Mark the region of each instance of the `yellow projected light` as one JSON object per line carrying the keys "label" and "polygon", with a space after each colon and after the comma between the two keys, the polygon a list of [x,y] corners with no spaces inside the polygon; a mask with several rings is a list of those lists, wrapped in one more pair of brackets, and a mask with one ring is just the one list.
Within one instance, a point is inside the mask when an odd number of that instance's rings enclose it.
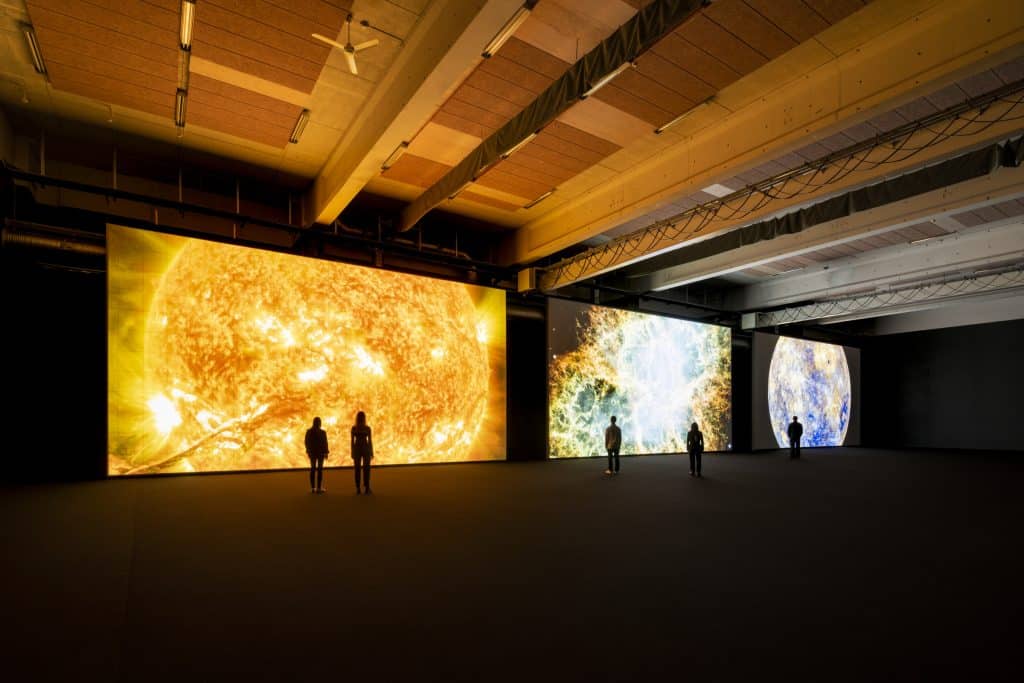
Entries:
{"label": "yellow projected light", "polygon": [[376,464],[498,459],[505,457],[505,305],[503,291],[112,226],[108,228],[109,368],[109,473],[128,474],[307,467],[302,437],[315,415],[322,417],[331,448],[328,464],[349,464],[349,431],[357,411],[364,410],[374,431]]}

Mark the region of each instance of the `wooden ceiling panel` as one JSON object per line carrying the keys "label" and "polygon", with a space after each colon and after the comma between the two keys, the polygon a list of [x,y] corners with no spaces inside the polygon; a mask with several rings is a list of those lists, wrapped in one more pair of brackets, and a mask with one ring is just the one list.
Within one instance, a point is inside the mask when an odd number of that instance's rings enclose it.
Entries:
{"label": "wooden ceiling panel", "polygon": [[[46,45],[45,59],[49,63],[61,63],[76,66],[101,73],[115,67],[125,68],[174,85],[177,78],[177,65],[171,60],[153,60],[147,56],[86,40],[80,36],[56,33],[48,29],[37,28],[37,36],[40,43]],[[164,56],[161,50],[160,57]]]}
{"label": "wooden ceiling panel", "polygon": [[687,111],[698,103],[682,95],[650,76],[643,74],[637,69],[628,69],[615,79],[615,85],[620,88],[643,100],[669,112],[680,113]]}
{"label": "wooden ceiling panel", "polygon": [[137,109],[150,113],[159,114],[167,113],[173,118],[174,100],[173,91],[167,92],[150,88],[143,85],[123,81],[115,77],[93,73],[77,67],[52,61],[47,67],[54,86],[58,89],[110,103]]}
{"label": "wooden ceiling panel", "polygon": [[123,35],[105,27],[91,26],[69,16],[38,7],[33,10],[32,16],[38,41],[46,59],[51,47],[63,47],[74,50],[83,50],[83,54],[95,55],[95,45],[104,51],[104,57],[109,60],[120,60],[129,55],[134,55],[149,63],[168,65],[176,68],[178,61],[178,51],[174,43],[169,46],[156,45],[132,36]]}
{"label": "wooden ceiling panel", "polygon": [[504,57],[499,53],[481,63],[479,67],[480,70],[517,85],[530,91],[535,97],[545,90],[554,80],[539,72],[535,71]]}
{"label": "wooden ceiling panel", "polygon": [[826,21],[831,24],[837,23],[851,14],[863,7],[866,3],[859,0],[805,0],[805,3]]}
{"label": "wooden ceiling panel", "polygon": [[817,13],[812,10],[801,0],[745,0],[746,4],[777,26],[796,42],[800,43],[812,37],[830,25]]}
{"label": "wooden ceiling panel", "polygon": [[[248,120],[286,129],[289,135],[302,109],[301,107],[203,76],[195,75],[190,79],[189,98],[189,110],[199,103],[234,113],[237,120]],[[222,131],[229,133],[233,131],[229,128]]]}
{"label": "wooden ceiling panel", "polygon": [[501,170],[510,174],[529,180],[533,180],[547,184],[554,187],[571,178],[575,173],[538,161],[534,158],[525,157],[519,158],[517,154],[500,162]]}
{"label": "wooden ceiling panel", "polygon": [[[309,33],[297,35],[288,32],[278,25],[269,25],[252,17],[252,13],[245,15],[237,14],[208,3],[202,3],[197,6],[194,41],[213,41],[224,47],[266,63],[273,63],[293,70],[297,73],[316,79],[330,52],[330,47],[313,39]],[[334,27],[334,31],[328,33],[333,39],[338,27]]]}
{"label": "wooden ceiling panel", "polygon": [[238,53],[221,47],[215,43],[195,41],[193,45],[193,56],[208,60],[232,69],[268,80],[305,93],[310,93],[315,85],[315,79],[298,75],[289,70],[265,63],[258,62]]}
{"label": "wooden ceiling panel", "polygon": [[538,137],[539,140],[549,137],[557,138],[597,154],[602,158],[622,149],[619,145],[570,125],[556,120],[549,124]]}
{"label": "wooden ceiling panel", "polygon": [[516,84],[493,75],[478,68],[466,79],[466,83],[478,89],[509,101],[516,105],[518,109],[522,109],[529,105],[536,97],[533,92]]}
{"label": "wooden ceiling panel", "polygon": [[741,0],[718,0],[707,7],[704,11],[710,19],[770,59],[780,55],[797,45],[796,41]]}
{"label": "wooden ceiling panel", "polygon": [[509,120],[520,112],[521,108],[509,101],[492,95],[467,84],[463,83],[453,94],[452,98],[469,103],[498,115],[503,116],[505,120]]}
{"label": "wooden ceiling panel", "polygon": [[535,140],[515,153],[519,163],[532,165],[538,168],[547,170],[554,175],[561,175],[567,173],[571,176],[581,173],[592,165],[588,162],[565,156],[561,153],[536,144]]}
{"label": "wooden ceiling panel", "polygon": [[653,53],[657,54],[681,69],[686,71],[699,80],[705,82],[716,91],[723,89],[740,78],[741,74],[724,62],[706,52],[673,32],[657,43],[652,49]]}
{"label": "wooden ceiling panel", "polygon": [[188,126],[193,125],[220,132],[230,132],[231,135],[278,148],[282,148],[287,145],[290,132],[290,127],[286,129],[276,126],[271,126],[259,121],[251,119],[239,119],[235,111],[215,107],[206,102],[200,101],[189,101],[186,131]]}
{"label": "wooden ceiling panel", "polygon": [[443,177],[452,167],[407,152],[387,170],[382,173],[383,177],[400,182],[424,188],[430,187]]}
{"label": "wooden ceiling panel", "polygon": [[705,82],[655,52],[651,51],[644,55],[638,62],[637,72],[655,80],[661,85],[674,91],[693,104],[703,101],[715,94],[715,90]]}
{"label": "wooden ceiling panel", "polygon": [[488,129],[477,123],[449,114],[444,111],[438,111],[431,120],[431,122],[481,139],[486,138],[489,134]]}
{"label": "wooden ceiling panel", "polygon": [[480,144],[481,138],[463,133],[457,130],[430,122],[417,134],[406,152],[422,157],[431,159],[454,167],[467,155]]}
{"label": "wooden ceiling panel", "polygon": [[479,177],[475,182],[480,185],[511,194],[529,200],[535,198],[552,189],[552,186],[539,181],[520,177],[506,172],[501,169],[500,163]]}
{"label": "wooden ceiling panel", "polygon": [[[104,27],[118,34],[134,37],[140,40],[160,45],[176,46],[178,42],[179,18],[177,14],[168,12],[158,7],[139,3],[120,3],[113,0],[99,0],[104,4],[94,4],[90,2],[59,0],[27,0],[26,5],[34,24],[42,18],[39,10],[48,10],[76,20],[83,23],[78,29],[86,35],[96,27]],[[124,13],[125,8],[132,12],[135,16]]]}
{"label": "wooden ceiling panel", "polygon": [[477,203],[508,211],[514,211],[522,207],[520,204],[515,204],[491,196],[466,190],[459,194],[459,198]]}
{"label": "wooden ceiling panel", "polygon": [[699,12],[675,32],[680,36],[726,64],[736,72],[742,74],[749,74],[766,63],[768,58]]}
{"label": "wooden ceiling panel", "polygon": [[501,127],[509,119],[461,100],[450,98],[442,106],[441,111],[478,124],[491,132]]}
{"label": "wooden ceiling panel", "polygon": [[652,130],[649,124],[614,107],[593,96],[577,103],[559,116],[557,120],[622,147],[628,146]]}
{"label": "wooden ceiling panel", "polygon": [[[523,151],[529,148],[529,153],[543,158],[554,164],[570,169],[582,165],[581,171],[600,162],[607,155],[598,153],[552,135],[545,128]],[[542,150],[555,155],[554,161],[548,156],[543,156]]]}
{"label": "wooden ceiling panel", "polygon": [[631,115],[648,122],[654,127],[660,126],[674,118],[680,112],[673,112],[636,97],[628,91],[618,86],[614,81],[600,90],[593,96]]}
{"label": "wooden ceiling panel", "polygon": [[248,16],[292,35],[308,40],[311,34],[315,32],[334,38],[342,25],[351,5],[348,1],[334,4],[313,0],[202,0],[201,12],[214,7],[242,16]]}
{"label": "wooden ceiling panel", "polygon": [[557,57],[522,40],[512,37],[506,43],[500,50],[499,55],[507,58],[545,76],[552,81],[560,77],[567,71],[571,64],[562,60]]}

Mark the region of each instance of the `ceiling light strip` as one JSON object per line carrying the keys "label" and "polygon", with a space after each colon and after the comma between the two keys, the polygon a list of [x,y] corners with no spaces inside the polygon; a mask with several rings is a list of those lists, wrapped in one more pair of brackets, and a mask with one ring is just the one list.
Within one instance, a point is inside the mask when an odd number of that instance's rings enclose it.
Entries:
{"label": "ceiling light strip", "polygon": [[33,26],[25,25],[22,30],[26,38],[35,70],[41,74],[46,75],[47,71]]}
{"label": "ceiling light strip", "polygon": [[180,23],[180,33],[179,37],[180,47],[184,50],[190,50],[193,37],[194,22],[196,5],[194,0],[182,0],[181,4]]}
{"label": "ceiling light strip", "polygon": [[581,99],[585,99],[598,91],[627,69],[631,67],[636,67],[636,60],[630,60],[622,64],[613,71],[605,75],[592,85],[583,93],[580,96]]}
{"label": "ceiling light strip", "polygon": [[501,159],[506,159],[514,153],[518,151],[531,141],[537,137],[538,133],[534,132],[510,148],[500,155]]}
{"label": "ceiling light strip", "polygon": [[300,113],[289,137],[289,143],[295,144],[298,143],[305,129],[310,117],[310,111],[307,109],[303,109]]}
{"label": "ceiling light strip", "polygon": [[525,21],[536,4],[538,0],[527,0],[504,25],[486,46],[481,55],[484,58],[490,58],[513,36],[516,31]]}
{"label": "ceiling light strip", "polygon": [[392,167],[407,150],[410,143],[406,141],[402,141],[381,165],[381,171],[387,170]]}
{"label": "ceiling light strip", "polygon": [[525,209],[530,209],[549,197],[555,192],[557,188],[553,188],[538,197],[522,207]]}
{"label": "ceiling light strip", "polygon": [[713,95],[696,105],[695,106],[654,130],[654,133],[659,135],[665,131],[672,127],[706,107],[715,99]]}

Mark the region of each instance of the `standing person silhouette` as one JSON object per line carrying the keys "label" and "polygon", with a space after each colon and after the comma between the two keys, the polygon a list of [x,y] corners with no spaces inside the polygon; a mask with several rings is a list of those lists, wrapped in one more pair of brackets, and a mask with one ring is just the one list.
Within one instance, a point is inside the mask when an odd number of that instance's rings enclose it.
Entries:
{"label": "standing person silhouette", "polygon": [[366,422],[366,417],[364,411],[358,411],[356,418],[356,422],[351,431],[351,456],[354,462],[356,494],[360,494],[360,479],[362,474],[363,493],[371,494],[370,483],[370,467],[373,456],[372,431]]}
{"label": "standing person silhouette", "polygon": [[803,426],[798,421],[797,416],[793,416],[793,421],[788,425],[787,432],[790,442],[790,458],[799,458],[800,454],[800,442],[803,431]]}
{"label": "standing person silhouette", "polygon": [[704,449],[704,444],[703,435],[700,431],[697,423],[693,422],[687,436],[687,449],[689,456],[690,467],[689,472],[690,476],[695,476],[702,479],[701,468],[701,456]]}
{"label": "standing person silhouette", "polygon": [[323,469],[324,461],[329,453],[329,449],[326,432],[321,427],[321,417],[315,417],[311,427],[305,432],[305,448],[310,461],[310,485],[312,493],[324,492],[323,481]]}
{"label": "standing person silhouette", "polygon": [[613,475],[618,473],[619,469],[619,452],[621,444],[621,431],[616,422],[617,418],[613,415],[610,419],[610,424],[605,431],[605,447],[608,453],[608,467],[605,472],[606,475]]}

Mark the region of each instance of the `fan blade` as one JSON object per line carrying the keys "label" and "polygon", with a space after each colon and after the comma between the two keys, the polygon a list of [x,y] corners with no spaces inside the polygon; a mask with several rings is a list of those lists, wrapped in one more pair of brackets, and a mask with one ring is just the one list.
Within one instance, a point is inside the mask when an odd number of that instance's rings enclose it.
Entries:
{"label": "fan blade", "polygon": [[358,72],[354,56],[354,52],[350,52],[346,50],[344,53],[350,72],[354,75],[358,75]]}
{"label": "fan blade", "polygon": [[356,52],[373,47],[379,44],[379,39],[372,39],[359,44],[354,46],[354,51]]}
{"label": "fan blade", "polygon": [[317,33],[311,34],[313,38],[334,47],[344,50],[345,46],[333,40],[322,35]]}

